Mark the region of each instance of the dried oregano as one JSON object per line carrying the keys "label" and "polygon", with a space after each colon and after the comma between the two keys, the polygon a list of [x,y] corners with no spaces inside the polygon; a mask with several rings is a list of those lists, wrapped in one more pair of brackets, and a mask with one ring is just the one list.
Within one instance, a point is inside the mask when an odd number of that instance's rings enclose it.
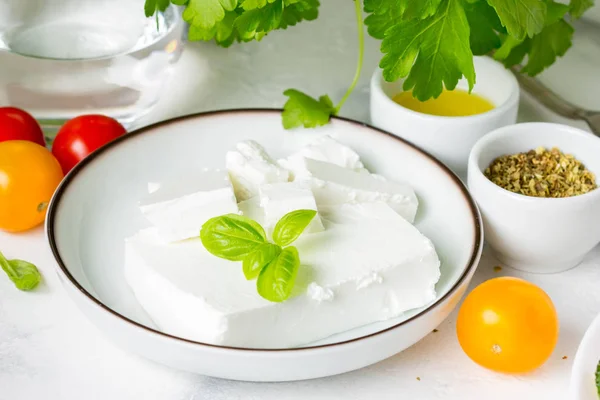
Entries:
{"label": "dried oregano", "polygon": [[486,177],[499,186],[510,191],[528,196],[557,198],[574,196],[587,193],[597,188],[594,174],[585,168],[583,164],[572,155],[563,153],[557,148],[553,148],[549,151],[541,147],[528,152],[502,156],[494,160],[484,172]]}

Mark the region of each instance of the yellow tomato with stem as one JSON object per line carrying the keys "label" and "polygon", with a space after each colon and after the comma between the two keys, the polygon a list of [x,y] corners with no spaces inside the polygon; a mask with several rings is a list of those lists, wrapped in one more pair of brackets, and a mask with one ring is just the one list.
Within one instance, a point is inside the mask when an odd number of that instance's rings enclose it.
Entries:
{"label": "yellow tomato with stem", "polygon": [[61,166],[49,150],[38,144],[28,141],[12,140],[0,143],[0,229],[11,232],[25,231],[38,225],[44,221],[48,204],[56,188],[63,178]]}
{"label": "yellow tomato with stem", "polygon": [[467,296],[458,313],[457,326],[457,335],[461,347],[472,360],[482,366],[495,371],[507,373],[525,373],[540,367],[552,354],[558,339],[559,325],[557,314],[550,297],[541,289],[533,284],[521,279],[509,277],[502,277],[489,280],[479,285]]}

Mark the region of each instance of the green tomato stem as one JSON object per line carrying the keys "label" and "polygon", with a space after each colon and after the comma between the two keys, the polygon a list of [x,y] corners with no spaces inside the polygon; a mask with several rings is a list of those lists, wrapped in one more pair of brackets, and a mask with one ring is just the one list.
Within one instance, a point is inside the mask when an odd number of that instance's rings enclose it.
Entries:
{"label": "green tomato stem", "polygon": [[340,101],[334,109],[334,113],[336,116],[356,86],[358,82],[361,72],[363,63],[364,51],[364,33],[363,18],[361,6],[361,0],[354,0],[355,6],[356,17],[358,32],[358,39],[359,49],[358,60],[356,69],[354,77],[352,82],[348,89]]}

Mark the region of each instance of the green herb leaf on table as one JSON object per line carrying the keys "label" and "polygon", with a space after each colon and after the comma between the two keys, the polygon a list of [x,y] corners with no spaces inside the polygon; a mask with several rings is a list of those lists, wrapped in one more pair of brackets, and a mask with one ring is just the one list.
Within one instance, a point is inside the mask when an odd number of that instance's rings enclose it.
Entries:
{"label": "green herb leaf on table", "polygon": [[266,266],[280,254],[282,250],[280,246],[270,243],[265,243],[260,246],[253,252],[247,255],[243,260],[243,272],[247,280],[255,279],[264,267]]}
{"label": "green herb leaf on table", "polygon": [[281,302],[289,298],[292,292],[300,264],[300,261],[297,249],[293,245],[282,250],[279,256],[272,261],[261,271],[257,281],[257,289],[259,294],[264,298],[273,302]]}
{"label": "green herb leaf on table", "polygon": [[0,266],[19,290],[28,291],[33,289],[41,282],[41,275],[35,265],[25,261],[16,259],[11,260],[7,260],[1,252],[0,255]]}
{"label": "green herb leaf on table", "polygon": [[275,243],[281,246],[286,246],[292,243],[300,236],[316,215],[318,211],[312,210],[296,210],[287,214],[278,221],[274,228],[272,236]]}
{"label": "green herb leaf on table", "polygon": [[471,89],[475,82],[475,73],[473,63],[473,55],[470,48],[468,22],[460,0],[443,0],[434,15],[424,19],[403,20],[391,28],[387,30],[381,46],[382,52],[386,54],[381,61],[380,66],[383,70],[384,78],[388,81],[394,81],[400,78],[407,77],[403,85],[404,90],[412,90],[415,97],[420,100],[424,101],[440,95],[444,86],[449,90],[454,89],[461,77],[465,76]]}
{"label": "green herb leaf on table", "polygon": [[596,371],[595,374],[595,380],[597,392],[599,397],[600,397],[600,360],[597,365]]}
{"label": "green herb leaf on table", "polygon": [[580,18],[584,13],[586,11],[594,5],[594,0],[571,0],[570,5],[570,14],[575,18]]}
{"label": "green herb leaf on table", "polygon": [[233,261],[241,261],[260,246],[266,242],[266,236],[263,228],[256,222],[249,218],[235,214],[229,214],[222,216],[213,218],[207,221],[202,227],[200,234],[201,241],[206,249],[212,254],[219,257]]}

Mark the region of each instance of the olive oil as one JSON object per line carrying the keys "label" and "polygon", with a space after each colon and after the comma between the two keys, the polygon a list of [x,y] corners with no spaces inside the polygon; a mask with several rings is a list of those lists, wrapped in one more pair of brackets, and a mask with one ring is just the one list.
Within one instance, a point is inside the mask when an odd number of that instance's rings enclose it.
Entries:
{"label": "olive oil", "polygon": [[422,113],[439,116],[469,116],[484,113],[493,109],[495,105],[487,99],[477,94],[471,93],[470,95],[467,91],[460,89],[456,89],[452,91],[444,90],[438,98],[429,100],[422,102],[412,96],[412,92],[401,92],[394,96],[393,100],[400,105],[411,110]]}

